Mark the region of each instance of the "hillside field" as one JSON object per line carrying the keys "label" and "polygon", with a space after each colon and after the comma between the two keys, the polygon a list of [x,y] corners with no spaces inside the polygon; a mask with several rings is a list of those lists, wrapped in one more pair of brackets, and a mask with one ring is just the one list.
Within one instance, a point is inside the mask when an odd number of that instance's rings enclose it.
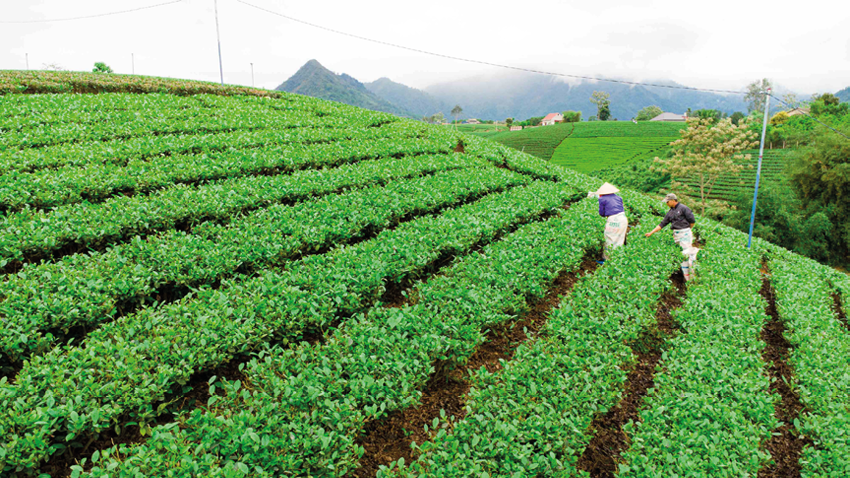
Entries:
{"label": "hillside field", "polygon": [[518,131],[507,131],[498,134],[487,136],[487,138],[512,148],[518,150],[547,161],[551,159],[552,155],[560,143],[572,133],[574,123],[563,123],[543,127],[528,128]]}
{"label": "hillside field", "polygon": [[[709,195],[709,198],[730,201],[734,200],[742,191],[752,195],[754,187],[758,163],[759,150],[750,150],[743,153],[750,154],[751,159],[738,162],[745,168],[736,175],[725,175],[720,177]],[[768,181],[780,183],[785,181],[784,171],[794,153],[793,149],[775,149],[773,150],[765,150],[763,156],[761,180],[763,184]],[[683,183],[698,188],[698,182],[691,178],[676,178]]]}
{"label": "hillside field", "polygon": [[[745,234],[699,218],[696,279],[685,284],[679,267],[683,257],[669,230],[645,239],[667,207],[634,191],[621,191],[633,233],[598,266],[605,222],[588,193],[603,181],[477,137],[376,112],[287,93],[150,78],[72,73],[0,72],[0,338],[0,475],[11,477],[525,477],[545,476],[694,477],[788,476],[835,477],[850,475],[850,331],[844,311],[850,297],[848,276],[758,239],[747,250]],[[554,136],[573,127],[537,128]]]}

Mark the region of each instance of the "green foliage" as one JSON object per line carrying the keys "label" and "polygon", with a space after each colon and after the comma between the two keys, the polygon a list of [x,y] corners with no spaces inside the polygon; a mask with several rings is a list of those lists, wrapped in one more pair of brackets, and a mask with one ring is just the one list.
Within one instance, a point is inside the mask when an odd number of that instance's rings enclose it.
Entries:
{"label": "green foliage", "polygon": [[610,119],[611,115],[610,108],[608,104],[601,106],[598,110],[598,112],[597,117],[599,121],[607,121]]}
{"label": "green foliage", "polygon": [[[794,189],[779,177],[772,180],[764,181],[760,184],[753,235],[796,252],[828,263],[834,257],[830,249],[830,238],[835,228],[824,211],[818,211],[813,208],[806,209],[805,204],[796,196]],[[747,233],[749,228],[753,197],[753,183],[740,187],[736,196],[732,197],[730,203],[735,207],[723,217],[723,223]]]}
{"label": "green foliage", "polygon": [[594,91],[589,101],[597,106],[597,114],[596,116],[599,121],[607,121],[610,116],[610,94],[602,91]]}
{"label": "green foliage", "polygon": [[693,112],[693,116],[702,119],[707,119],[716,122],[726,117],[726,114],[718,110],[712,109],[700,109]]}
{"label": "green foliage", "polygon": [[784,111],[780,111],[772,116],[769,123],[773,126],[781,125],[787,122],[790,118],[788,114]]}
{"label": "green foliage", "polygon": [[[600,410],[612,409],[621,397],[627,370],[636,363],[636,355],[627,344],[642,345],[642,332],[654,326],[657,301],[668,287],[668,277],[679,265],[680,250],[667,238],[631,239],[628,246],[614,250],[608,261],[591,275],[584,276],[552,312],[538,339],[522,344],[502,370],[494,374],[482,369],[471,378],[475,387],[466,420],[451,424],[451,433],[443,433],[421,447],[422,456],[412,465],[399,467],[383,476],[389,478],[422,476],[429,470],[440,470],[440,476],[456,478],[474,476],[524,476],[530,471],[539,476],[578,476],[576,466],[580,453],[592,438],[591,423]],[[653,225],[640,225],[635,233],[648,231]]]}
{"label": "green foliage", "polygon": [[781,251],[769,263],[772,285],[775,291],[777,313],[788,329],[784,334],[790,345],[788,363],[795,372],[798,393],[805,411],[793,424],[795,429],[813,442],[811,446],[804,447],[801,459],[801,476],[815,476],[836,477],[846,474],[850,466],[850,443],[845,436],[850,424],[850,375],[846,372],[850,355],[850,338],[846,326],[835,314],[833,294],[836,285],[841,293],[840,302],[847,304],[846,286],[847,276],[830,271],[826,273],[813,261]]}
{"label": "green foliage", "polygon": [[734,125],[738,125],[739,121],[744,118],[745,118],[745,115],[741,112],[734,112],[730,117]]}
{"label": "green foliage", "polygon": [[[567,271],[581,276],[536,338],[520,346],[499,374],[476,371],[465,420],[442,415],[429,425],[434,437],[414,464],[397,461],[384,477],[435,469],[442,476],[569,475],[590,438],[589,423],[622,398],[624,381],[647,337],[657,337],[656,311],[682,256],[668,236],[641,237],[667,209],[661,202],[627,189],[620,190],[631,221],[641,220],[628,244],[592,273],[580,275],[581,260],[598,251],[604,220],[587,194],[603,181],[457,130],[499,129],[496,125],[435,126],[302,96],[196,83],[89,74],[56,76],[18,75],[1,91],[140,91],[146,95],[109,94],[7,95],[0,98],[0,262],[7,274],[0,286],[0,476],[38,476],[53,472],[52,459],[74,457],[71,476],[201,476],[232,478],[292,475],[349,476],[359,464],[364,427],[417,405],[436,368],[450,369],[466,362],[497,328],[509,328]],[[775,424],[752,320],[761,304],[746,285],[758,278],[760,262],[742,247],[744,234],[715,225],[703,232],[705,275],[690,287],[682,324],[688,332],[666,356],[655,391],[647,398],[688,395],[668,410],[650,407],[631,450],[665,436],[682,461],[681,476],[698,476],[701,463],[722,463],[729,474],[752,476],[765,457],[760,446]],[[818,443],[806,451],[806,473],[827,475],[847,461],[841,433],[847,428],[846,339],[829,319],[830,291],[818,278],[828,278],[846,295],[850,284],[828,270],[756,241],[758,254],[770,249],[782,319],[794,324],[794,357],[807,414],[797,427]],[[678,135],[675,124],[597,122],[558,125],[500,134],[550,152],[567,139],[642,144]],[[686,434],[654,434],[658,417],[672,417]],[[384,307],[390,287],[408,287],[401,307]],[[721,341],[698,341],[713,324]],[[722,441],[673,442],[696,436],[720,436]],[[119,445],[102,449],[98,437],[114,435]],[[712,435],[702,434],[704,423],[724,425]],[[669,456],[651,447],[651,460]],[[687,420],[699,412],[711,420]],[[700,386],[682,390],[696,378]]]}
{"label": "green foliage", "polygon": [[[576,124],[573,133],[559,145],[552,156],[552,162],[583,172],[607,170],[636,162],[651,156],[661,154],[671,142],[679,138],[679,130],[684,126],[680,123],[658,122],[643,122],[636,124],[629,122],[594,122]],[[650,173],[650,183],[656,183],[664,174]],[[639,189],[646,192],[655,188]]]}
{"label": "green foliage", "polygon": [[284,97],[279,92],[200,81],[138,76],[106,75],[78,72],[50,71],[0,71],[0,95],[16,94],[95,93],[166,93],[183,96],[202,94],[209,94],[229,96],[236,95],[247,95],[277,98]]}
{"label": "green foliage", "polygon": [[699,254],[696,267],[697,281],[689,284],[685,304],[673,315],[684,331],[672,339],[657,368],[652,389],[640,414],[640,419],[626,425],[624,432],[632,438],[632,445],[624,455],[618,476],[629,478],[655,476],[660,469],[671,476],[720,477],[756,476],[771,457],[763,449],[763,444],[779,426],[773,405],[780,398],[770,390],[771,381],[764,373],[762,332],[769,319],[765,312],[766,303],[759,293],[762,283],[760,268],[763,251],[757,243],[756,250],[747,249],[745,238],[721,226],[700,220],[699,234],[706,244]]}
{"label": "green foliage", "polygon": [[[506,132],[489,136],[490,139],[504,145],[548,161],[550,160],[555,150],[562,141],[572,133],[574,124],[561,123],[549,126],[524,129],[520,131]],[[520,123],[514,123],[514,125],[520,125]]]}
{"label": "green foliage", "polygon": [[660,107],[656,106],[647,106],[639,111],[635,118],[638,121],[647,121],[652,119],[663,113],[663,111]]}
{"label": "green foliage", "polygon": [[841,103],[838,97],[829,93],[824,93],[826,94],[813,96],[812,101],[809,106],[812,115],[817,116],[827,115],[838,116],[843,116],[850,113],[850,103]]}
{"label": "green foliage", "polygon": [[569,110],[562,112],[565,123],[576,123],[581,121],[581,117],[582,115],[581,111],[574,111]]}
{"label": "green foliage", "polygon": [[790,180],[797,191],[807,210],[823,212],[834,226],[834,233],[830,235],[829,246],[831,250],[830,258],[839,263],[845,264],[850,262],[850,223],[846,219],[850,213],[850,148],[850,141],[830,131],[821,131],[815,138],[810,145],[803,149],[795,156],[790,168]]}
{"label": "green foliage", "polygon": [[647,156],[661,154],[677,137],[607,137],[589,138],[571,137],[563,141],[555,151],[552,157],[552,162],[585,173],[623,165]]}
{"label": "green foliage", "polygon": [[102,62],[96,62],[93,69],[92,70],[93,73],[114,73],[113,69],[106,64]]}

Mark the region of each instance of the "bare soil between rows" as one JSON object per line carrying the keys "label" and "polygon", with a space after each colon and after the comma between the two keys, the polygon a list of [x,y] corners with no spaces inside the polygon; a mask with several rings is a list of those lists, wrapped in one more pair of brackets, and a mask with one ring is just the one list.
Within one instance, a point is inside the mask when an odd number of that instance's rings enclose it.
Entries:
{"label": "bare soil between rows", "polygon": [[783,335],[786,329],[777,312],[774,292],[766,275],[765,275],[760,293],[768,303],[766,311],[769,318],[761,333],[761,338],[767,345],[762,353],[763,360],[768,364],[767,371],[772,381],[770,390],[782,398],[775,406],[775,415],[782,423],[780,427],[773,431],[773,436],[763,445],[775,461],[760,469],[757,478],[797,478],[801,476],[800,458],[804,447],[813,444],[811,440],[802,436],[792,423],[804,408],[797,392],[788,385],[796,382],[793,370],[787,362],[792,347]]}
{"label": "bare soil between rows", "polygon": [[842,323],[849,332],[850,330],[850,321],[849,323],[843,305],[841,295],[837,293],[832,293],[834,304],[833,308],[838,318]]}
{"label": "bare soil between rows", "polygon": [[424,426],[431,426],[433,419],[441,416],[441,409],[448,415],[462,420],[466,413],[465,403],[471,387],[467,379],[470,373],[483,367],[492,373],[503,368],[502,362],[512,359],[515,350],[523,343],[533,339],[546,322],[549,312],[559,304],[561,296],[568,294],[579,278],[594,271],[599,265],[594,261],[600,252],[595,250],[586,254],[580,267],[574,271],[563,271],[556,279],[543,297],[532,302],[528,311],[512,323],[494,327],[490,330],[485,341],[464,365],[450,370],[440,366],[427,383],[419,406],[394,413],[384,419],[367,424],[360,442],[366,451],[360,461],[360,467],[348,476],[357,478],[374,477],[381,466],[403,458],[409,463],[418,457],[411,445],[415,442],[419,444],[432,440],[432,431],[426,433]]}
{"label": "bare soil between rows", "polygon": [[627,376],[623,397],[617,405],[604,414],[596,417],[589,428],[594,431],[594,436],[578,460],[577,469],[588,472],[591,477],[614,477],[623,452],[629,448],[630,440],[623,430],[625,423],[640,421],[639,413],[649,389],[654,386],[654,377],[667,341],[681,331],[680,325],[672,319],[672,311],[681,307],[686,291],[684,276],[680,269],[669,278],[675,287],[675,292],[663,294],[656,313],[657,329],[644,334],[640,346],[635,349],[637,363]]}

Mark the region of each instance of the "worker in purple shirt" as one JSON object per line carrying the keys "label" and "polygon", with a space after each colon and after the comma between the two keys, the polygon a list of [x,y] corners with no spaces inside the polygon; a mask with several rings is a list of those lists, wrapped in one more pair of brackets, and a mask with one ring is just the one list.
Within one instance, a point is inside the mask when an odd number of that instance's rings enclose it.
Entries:
{"label": "worker in purple shirt", "polygon": [[623,245],[625,241],[626,234],[628,229],[628,220],[626,216],[622,198],[616,194],[620,190],[611,184],[606,182],[596,192],[590,194],[598,196],[599,202],[599,214],[607,218],[606,225],[604,232],[605,244],[602,261],[596,261],[602,265],[608,257],[608,253],[612,250]]}

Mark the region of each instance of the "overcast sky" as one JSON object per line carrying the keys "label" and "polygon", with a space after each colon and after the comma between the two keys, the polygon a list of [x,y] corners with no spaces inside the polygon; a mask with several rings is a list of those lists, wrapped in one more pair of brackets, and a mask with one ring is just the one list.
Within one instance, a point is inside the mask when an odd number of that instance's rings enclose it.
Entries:
{"label": "overcast sky", "polygon": [[[339,1],[245,0],[258,6],[327,27],[424,50],[480,60],[579,75],[599,75],[640,80],[669,79],[693,87],[739,89],[756,78],[769,77],[778,84],[802,94],[839,90],[850,85],[850,2],[843,0],[811,0],[804,2],[757,2],[748,0],[700,2],[629,0],[529,1]],[[0,24],[0,69],[24,69],[27,52],[31,70],[53,63],[69,70],[90,70],[95,61],[107,62],[118,73],[131,73],[131,53],[135,54],[136,74],[219,81],[213,0],[184,0],[179,3],[136,12],[84,20],[29,24]],[[218,0],[225,83],[251,85],[250,62],[254,64],[256,85],[274,89],[309,59],[316,59],[335,72],[345,72],[366,83],[384,76],[414,87],[483,74],[499,74],[503,70],[449,60],[352,39],[280,18],[231,0]],[[55,19],[100,14],[158,4],[169,0],[0,0],[0,22]]]}

